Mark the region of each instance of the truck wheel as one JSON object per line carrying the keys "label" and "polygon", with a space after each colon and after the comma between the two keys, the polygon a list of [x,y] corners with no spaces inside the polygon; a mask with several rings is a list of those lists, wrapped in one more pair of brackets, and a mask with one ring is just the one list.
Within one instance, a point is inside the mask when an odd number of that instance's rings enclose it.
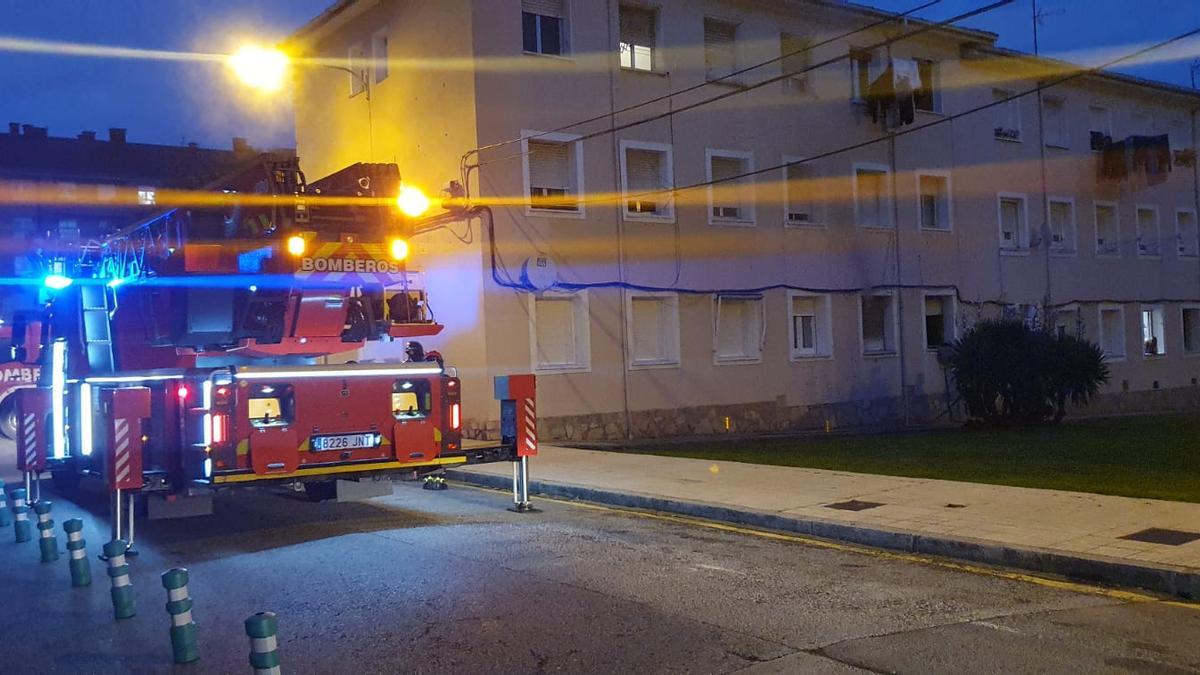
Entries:
{"label": "truck wheel", "polygon": [[331,480],[329,481],[317,481],[304,483],[304,487],[307,498],[311,501],[316,502],[332,500],[337,497],[336,481]]}
{"label": "truck wheel", "polygon": [[0,403],[0,435],[6,438],[15,440],[17,435],[18,421],[16,406],[15,397],[11,396]]}

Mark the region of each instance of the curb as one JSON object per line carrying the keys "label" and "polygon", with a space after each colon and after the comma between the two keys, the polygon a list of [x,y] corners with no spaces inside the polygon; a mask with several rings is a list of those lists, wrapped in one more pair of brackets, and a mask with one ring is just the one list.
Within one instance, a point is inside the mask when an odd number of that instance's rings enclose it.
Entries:
{"label": "curb", "polygon": [[[1125,587],[1133,587],[1193,600],[1200,598],[1200,571],[1177,567],[1141,565],[1113,559],[1083,557],[1038,548],[1024,548],[978,540],[919,534],[874,527],[787,516],[693,502],[530,479],[530,492],[552,497],[586,501],[621,507],[663,512],[772,530],[784,531],[878,548],[942,557],[1051,574],[1086,582]],[[463,483],[503,490],[511,489],[512,483],[509,477],[448,468],[445,476]]]}

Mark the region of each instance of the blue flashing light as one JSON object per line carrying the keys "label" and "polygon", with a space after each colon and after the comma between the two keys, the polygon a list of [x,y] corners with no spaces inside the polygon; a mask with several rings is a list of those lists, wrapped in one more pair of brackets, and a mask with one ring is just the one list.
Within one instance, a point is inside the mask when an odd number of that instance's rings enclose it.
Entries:
{"label": "blue flashing light", "polygon": [[110,288],[115,288],[125,283],[126,279],[122,277],[111,278],[105,285]]}
{"label": "blue flashing light", "polygon": [[49,274],[43,280],[43,285],[47,288],[54,290],[62,290],[72,285],[74,281],[72,278],[59,274]]}

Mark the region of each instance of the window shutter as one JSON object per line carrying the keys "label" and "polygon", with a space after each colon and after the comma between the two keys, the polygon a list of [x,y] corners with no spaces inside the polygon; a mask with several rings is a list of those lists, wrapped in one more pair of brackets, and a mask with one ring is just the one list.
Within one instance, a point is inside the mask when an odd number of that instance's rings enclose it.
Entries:
{"label": "window shutter", "polygon": [[554,366],[570,365],[576,363],[576,341],[574,319],[574,302],[568,298],[543,298],[536,300],[536,328],[537,346],[541,365]]}
{"label": "window shutter", "polygon": [[637,149],[628,149],[627,154],[627,168],[628,186],[630,194],[636,194],[661,190],[665,187],[661,176],[662,154],[656,151]]}
{"label": "window shutter", "polygon": [[727,180],[744,173],[742,159],[723,157],[713,157],[711,161],[712,163],[712,181],[727,181],[729,185],[735,182]]}
{"label": "window shutter", "polygon": [[633,342],[633,357],[635,361],[647,362],[666,360],[666,335],[664,313],[664,301],[657,298],[640,297],[631,299],[634,341]]}
{"label": "window shutter", "polygon": [[939,297],[927,297],[925,300],[925,312],[926,316],[939,316],[943,314],[943,299]]}
{"label": "window shutter", "polygon": [[562,0],[522,0],[522,12],[529,13],[558,18],[564,17]]}
{"label": "window shutter", "polygon": [[786,34],[781,34],[781,54],[782,58],[781,65],[783,73],[803,80],[806,74],[802,72],[810,66],[810,49],[812,42],[809,38]]}
{"label": "window shutter", "polygon": [[707,18],[704,23],[704,39],[706,70],[708,77],[722,77],[732,73],[735,62],[734,53],[734,45],[736,38],[736,25],[713,20]]}
{"label": "window shutter", "polygon": [[558,143],[529,141],[529,155],[530,187],[556,188],[570,190],[570,179],[569,152],[567,143]]}
{"label": "window shutter", "polygon": [[649,46],[655,45],[655,14],[653,10],[622,6],[620,10],[619,21],[620,41],[632,45]]}

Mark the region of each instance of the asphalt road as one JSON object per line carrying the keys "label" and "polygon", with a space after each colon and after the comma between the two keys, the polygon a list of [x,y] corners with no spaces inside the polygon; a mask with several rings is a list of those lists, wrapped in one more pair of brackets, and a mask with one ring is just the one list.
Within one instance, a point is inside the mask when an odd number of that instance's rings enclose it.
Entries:
{"label": "asphalt road", "polygon": [[[114,622],[102,564],[93,558],[93,587],[70,589],[66,559],[41,565],[36,543],[13,544],[11,528],[0,530],[0,627],[5,673],[160,672],[172,669],[160,572],[174,566],[189,567],[203,659],[180,672],[248,672],[242,620],[257,610],[279,614],[281,655],[285,673],[394,672],[745,673],[1200,672],[1200,610],[1158,602],[1140,602],[878,556],[824,548],[591,507],[541,500],[536,515],[507,512],[507,495],[462,487],[435,493],[404,482],[393,497],[355,504],[315,504],[262,491],[223,495],[213,517],[139,524],[137,557],[131,563],[139,610],[135,618]],[[100,500],[80,506],[58,499],[54,517],[85,516],[91,552],[96,553],[107,529]]]}

